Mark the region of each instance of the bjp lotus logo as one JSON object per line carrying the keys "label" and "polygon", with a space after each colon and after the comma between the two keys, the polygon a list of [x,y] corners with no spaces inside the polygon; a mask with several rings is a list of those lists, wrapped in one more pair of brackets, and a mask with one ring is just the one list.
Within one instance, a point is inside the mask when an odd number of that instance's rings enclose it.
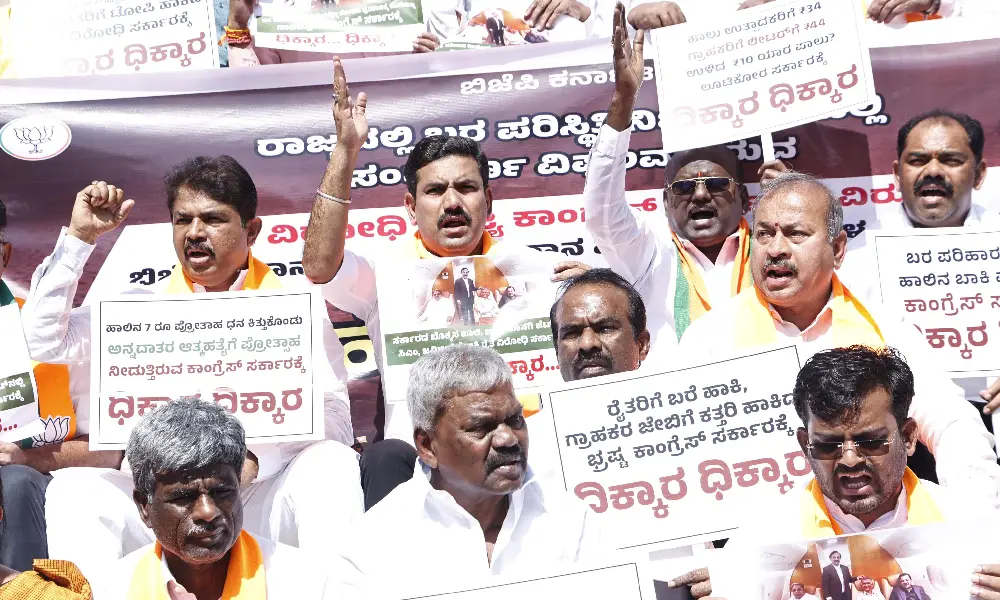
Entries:
{"label": "bjp lotus logo", "polygon": [[45,423],[45,429],[43,433],[32,437],[32,447],[36,448],[65,441],[69,433],[70,417],[50,417],[42,421]]}
{"label": "bjp lotus logo", "polygon": [[58,120],[42,116],[16,119],[0,128],[0,149],[12,156],[19,159],[33,161],[50,159],[60,154],[69,146],[71,139],[71,132],[68,126]]}

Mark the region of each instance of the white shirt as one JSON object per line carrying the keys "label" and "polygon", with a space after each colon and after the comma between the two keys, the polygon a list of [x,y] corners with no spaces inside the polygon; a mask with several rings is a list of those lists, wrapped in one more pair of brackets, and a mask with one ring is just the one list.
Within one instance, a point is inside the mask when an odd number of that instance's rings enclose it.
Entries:
{"label": "white shirt", "polygon": [[[89,432],[89,406],[91,306],[71,307],[86,262],[95,247],[67,234],[67,229],[63,228],[52,254],[44,260],[34,272],[29,293],[21,313],[27,345],[34,360],[50,363],[69,363],[71,380],[81,386],[79,395],[74,395],[74,407],[77,411],[77,435]],[[325,384],[324,422],[326,437],[349,445],[354,441],[346,383],[347,379],[343,348],[329,321],[324,319],[323,350],[315,349],[317,357],[325,351],[328,361],[315,361],[319,381]],[[258,482],[279,473],[309,442],[289,442],[276,444],[252,444],[247,447],[258,457]],[[245,272],[232,287],[234,291],[242,288]],[[196,285],[195,293],[203,293],[204,289]],[[135,293],[149,293],[149,290],[134,290]],[[128,470],[127,463],[121,469]]]}
{"label": "white shirt", "polygon": [[393,597],[414,597],[439,590],[444,581],[448,587],[477,582],[492,576],[531,574],[557,564],[587,560],[600,556],[606,545],[597,515],[584,503],[561,489],[538,480],[529,467],[524,485],[511,494],[508,512],[493,549],[491,562],[487,561],[485,537],[480,523],[459,505],[449,493],[432,488],[429,479],[430,471],[418,460],[413,478],[399,486],[362,516],[354,527],[335,562],[333,571],[344,586],[343,597],[351,599]]}
{"label": "white shirt", "polygon": [[[336,307],[353,314],[365,322],[373,347],[379,372],[383,374],[383,343],[379,317],[375,266],[373,260],[345,249],[342,265],[333,279],[322,285],[322,292],[326,300]],[[402,440],[413,444],[413,427],[405,402],[385,402],[385,438]],[[496,262],[516,254],[533,263],[549,258],[535,250],[514,244],[507,244],[495,240],[487,255]]]}
{"label": "white shirt", "polygon": [[500,309],[496,301],[491,292],[488,296],[482,297],[477,294],[474,301],[474,307],[477,318],[484,317],[490,318],[495,317],[498,315]]}
{"label": "white shirt", "polygon": [[[630,131],[619,132],[608,125],[603,125],[590,155],[583,198],[587,217],[586,225],[611,268],[632,283],[643,298],[647,313],[647,327],[650,332],[652,352],[659,354],[678,345],[675,326],[674,303],[677,283],[678,255],[669,229],[657,231],[633,213],[625,197],[625,162],[629,148]],[[698,267],[712,302],[719,302],[730,297],[732,270],[739,248],[739,237],[737,231],[727,238],[716,261],[712,262],[697,248],[685,239],[682,243]]]}
{"label": "white shirt", "polygon": [[[835,572],[837,573],[841,583],[841,591],[845,591],[845,586],[844,579],[843,570],[840,565],[835,565]],[[826,500],[826,498],[823,499]]]}
{"label": "white shirt", "polygon": [[452,298],[443,296],[436,299],[431,297],[420,318],[420,322],[425,323],[429,326],[434,327],[445,327],[449,326],[448,320],[454,316],[456,312],[455,304]]}
{"label": "white shirt", "polygon": [[[252,536],[260,547],[263,559],[267,597],[273,599],[322,600],[335,598],[338,587],[328,579],[326,568],[313,560],[312,556],[296,548],[264,539],[257,536]],[[101,600],[127,600],[133,574],[140,559],[152,550],[154,545],[150,544],[131,553],[120,559],[112,566],[108,577],[102,580],[104,585],[103,592],[94,596]],[[169,569],[164,555],[161,560],[164,585],[175,580]]]}
{"label": "white shirt", "polygon": [[[913,326],[905,322],[899,314],[892,316],[875,303],[865,304],[879,328],[886,344],[899,350],[903,353],[914,375],[915,393],[908,415],[917,421],[917,435],[935,457],[938,480],[944,485],[996,507],[1000,501],[1000,468],[993,450],[994,438],[986,429],[976,409],[965,401],[963,391],[936,367],[926,348],[926,343]],[[740,355],[734,336],[740,325],[735,320],[735,299],[730,299],[704,315],[689,327],[680,344],[678,355],[697,362]],[[828,303],[812,324],[801,331],[793,324],[782,320],[776,311],[769,307],[778,338],[777,346],[796,345],[802,364],[815,353],[833,348],[832,311]]]}

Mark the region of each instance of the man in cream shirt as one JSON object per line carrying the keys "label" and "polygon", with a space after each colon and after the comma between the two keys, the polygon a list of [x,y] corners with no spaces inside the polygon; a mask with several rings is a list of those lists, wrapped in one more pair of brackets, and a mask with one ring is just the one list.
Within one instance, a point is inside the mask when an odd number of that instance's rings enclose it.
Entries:
{"label": "man in cream shirt", "polygon": [[846,253],[846,235],[842,229],[843,210],[840,201],[818,181],[804,174],[785,174],[763,189],[754,214],[751,268],[756,285],[706,314],[689,328],[680,344],[680,355],[696,362],[748,352],[761,347],[795,344],[801,361],[820,351],[857,344],[888,345],[905,349],[916,377],[916,391],[909,415],[915,420],[917,437],[934,454],[939,483],[989,505],[997,506],[1000,472],[993,449],[993,437],[985,428],[975,409],[964,400],[962,391],[940,372],[926,355],[925,342],[911,325],[862,303],[838,279],[835,272]]}
{"label": "man in cream shirt", "polygon": [[347,538],[333,570],[345,586],[344,597],[389,597],[405,592],[408,597],[432,593],[444,586],[475,582],[493,576],[539,573],[553,565],[586,560],[616,547],[603,538],[598,514],[560,487],[537,478],[528,464],[528,428],[512,385],[510,368],[496,351],[466,344],[442,348],[418,360],[410,371],[407,402],[414,426],[413,438],[419,457],[413,478],[397,487],[364,515]]}

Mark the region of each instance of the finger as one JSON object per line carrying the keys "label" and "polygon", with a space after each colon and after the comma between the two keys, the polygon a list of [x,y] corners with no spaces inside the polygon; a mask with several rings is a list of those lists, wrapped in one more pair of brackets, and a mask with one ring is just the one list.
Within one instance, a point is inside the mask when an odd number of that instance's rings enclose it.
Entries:
{"label": "finger", "polygon": [[974,572],[978,574],[983,574],[991,576],[1000,576],[1000,564],[983,564],[975,567]]}
{"label": "finger", "polygon": [[126,219],[128,215],[131,211],[135,204],[135,200],[129,199],[122,203],[116,215],[116,221],[120,222]]}
{"label": "finger", "polygon": [[907,11],[905,5],[901,3],[897,5],[889,12],[887,18],[886,16],[885,22],[890,22],[897,17],[905,15]]}
{"label": "finger", "polygon": [[436,45],[427,40],[419,39],[413,43],[413,48],[414,52],[422,53],[423,52],[431,52],[435,49]]}
{"label": "finger", "polygon": [[528,8],[525,13],[524,19],[527,25],[534,26],[534,22],[541,10],[541,5],[547,1],[545,0],[534,0]]}
{"label": "finger", "polygon": [[676,24],[686,23],[686,18],[682,10],[678,7],[677,9],[676,7]]}
{"label": "finger", "polygon": [[974,597],[983,600],[1000,600],[1000,592],[976,586],[974,586],[971,590],[970,594]]}
{"label": "finger", "polygon": [[105,204],[105,208],[113,211],[120,205],[121,192],[116,186],[109,184],[108,189],[109,193],[108,198]]}
{"label": "finger", "polygon": [[90,204],[96,208],[102,207],[108,197],[109,191],[107,183],[103,181],[99,181],[96,186],[96,196],[92,195]]}
{"label": "finger", "polygon": [[537,21],[536,28],[540,30],[545,29],[551,29],[554,25],[554,20],[558,15],[556,12],[558,2],[549,2],[540,16]]}
{"label": "finger", "polygon": [[884,23],[888,21],[888,17],[895,7],[896,7],[899,0],[888,0],[880,12],[877,21],[881,23]]}
{"label": "finger", "polygon": [[882,9],[886,1],[887,0],[873,0],[869,7],[867,15],[871,20],[876,20]]}
{"label": "finger", "polygon": [[635,38],[633,41],[633,59],[639,62],[643,62],[643,55],[645,31],[642,29],[637,29],[635,33]]}
{"label": "finger", "polygon": [[711,581],[704,581],[691,586],[691,595],[695,598],[703,598],[710,595],[712,591]]}
{"label": "finger", "polygon": [[708,570],[707,568],[700,568],[688,572],[675,578],[668,582],[668,586],[672,588],[706,581],[709,577]]}
{"label": "finger", "polygon": [[357,101],[354,107],[354,113],[357,115],[364,116],[365,114],[367,102],[367,94],[364,92],[360,92],[358,96]]}
{"label": "finger", "polygon": [[977,573],[972,575],[972,582],[977,586],[991,591],[1000,592],[1000,577],[991,575]]}

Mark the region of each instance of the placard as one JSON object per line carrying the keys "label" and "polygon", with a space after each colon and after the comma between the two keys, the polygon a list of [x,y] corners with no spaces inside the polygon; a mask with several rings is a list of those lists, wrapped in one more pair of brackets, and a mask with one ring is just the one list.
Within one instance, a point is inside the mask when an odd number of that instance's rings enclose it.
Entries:
{"label": "placard", "polygon": [[17,59],[19,77],[63,76],[93,74],[113,74],[205,69],[219,68],[219,54],[216,39],[213,0],[11,0],[12,35]]}
{"label": "placard", "polygon": [[[822,588],[825,571],[829,583],[836,577],[836,567],[858,581],[847,583],[849,597],[894,600],[904,600],[909,590],[918,598],[949,599],[969,598],[970,581],[975,565],[998,562],[994,541],[997,530],[992,518],[975,522],[951,521],[916,527],[877,529],[853,535],[805,541],[732,539],[724,550],[710,554],[709,568],[714,596],[749,600],[794,599],[792,584],[801,585],[803,594],[802,600],[831,597],[830,591]],[[786,518],[782,515],[758,514],[761,519]],[[839,564],[833,564],[834,553],[839,553]],[[842,585],[838,579],[834,585]]]}
{"label": "placard", "polygon": [[0,308],[0,329],[3,333],[3,342],[0,346],[0,442],[15,442],[42,433],[45,428],[40,418],[36,384],[31,361],[24,336],[18,305],[13,302]]}
{"label": "placard", "polygon": [[752,9],[718,13],[710,23],[697,21],[654,30],[657,88],[664,150],[671,151],[725,143],[824,119],[849,109],[872,104],[876,97],[869,52],[860,35],[864,17],[853,2],[837,0],[778,0]]}
{"label": "placard", "polygon": [[562,381],[554,350],[549,314],[557,288],[551,279],[558,255],[511,247],[507,252],[498,245],[498,251],[487,256],[376,261],[376,276],[383,355],[385,398],[391,402],[405,401],[409,370],[418,359],[438,348],[461,343],[492,348],[504,356],[513,371],[515,388],[518,392]]}
{"label": "placard", "polygon": [[797,349],[790,347],[658,374],[628,373],[569,384],[548,394],[549,409],[532,418],[549,418],[558,446],[559,475],[564,486],[609,520],[620,548],[646,546],[671,547],[724,538],[738,526],[743,506],[796,491],[812,472],[793,435],[801,423],[794,410],[791,394],[799,367]]}
{"label": "placard", "polygon": [[926,338],[936,364],[956,378],[1000,374],[1000,249],[1000,232],[982,231],[967,227],[952,228],[913,229],[895,233],[875,231],[874,242],[882,303],[893,312],[904,315]]}
{"label": "placard", "polygon": [[[644,576],[645,564],[640,562],[619,560],[598,563],[593,561],[581,564],[572,564],[552,569],[548,574],[534,577],[495,577],[478,587],[466,587],[428,595],[408,596],[401,600],[500,600],[512,598],[610,598],[617,600],[654,600],[656,596],[652,589],[651,578]],[[448,586],[447,581],[442,581],[442,587]]]}
{"label": "placard", "polygon": [[282,293],[258,291],[179,296],[137,294],[102,301],[93,306],[91,381],[91,449],[123,449],[131,431],[142,416],[161,404],[182,397],[196,397],[221,404],[243,422],[248,444],[322,439],[324,435],[322,382],[316,380],[315,361],[326,360],[320,325],[326,308],[317,290]]}
{"label": "placard", "polygon": [[314,8],[308,4],[305,10],[295,7],[268,6],[265,13],[256,19],[254,39],[256,46],[288,50],[336,53],[369,52],[411,52],[413,41],[425,30],[422,0],[358,0],[350,2],[324,3]]}

